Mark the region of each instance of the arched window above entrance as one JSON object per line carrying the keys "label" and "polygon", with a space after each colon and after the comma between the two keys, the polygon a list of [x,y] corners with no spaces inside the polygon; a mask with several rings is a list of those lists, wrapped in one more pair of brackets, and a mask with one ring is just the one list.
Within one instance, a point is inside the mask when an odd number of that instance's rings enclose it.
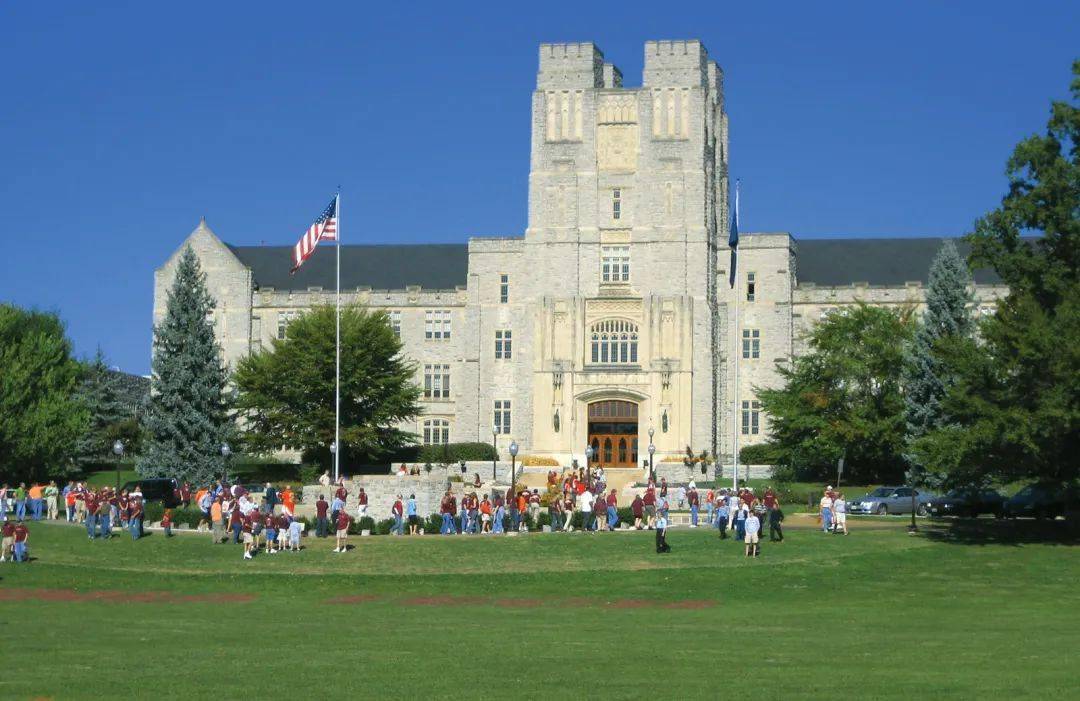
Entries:
{"label": "arched window above entrance", "polygon": [[609,319],[594,323],[590,330],[591,345],[590,354],[590,362],[600,364],[638,364],[638,325],[623,319]]}

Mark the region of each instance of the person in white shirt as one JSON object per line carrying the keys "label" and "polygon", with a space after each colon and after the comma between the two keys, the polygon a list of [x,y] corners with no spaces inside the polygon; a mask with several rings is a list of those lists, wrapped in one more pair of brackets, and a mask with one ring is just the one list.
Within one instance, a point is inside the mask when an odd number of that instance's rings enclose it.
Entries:
{"label": "person in white shirt", "polygon": [[583,530],[590,531],[594,518],[592,509],[595,497],[590,491],[587,490],[579,496],[579,501],[578,510],[583,514]]}
{"label": "person in white shirt", "polygon": [[744,524],[745,534],[744,539],[745,543],[746,557],[757,557],[759,552],[759,535],[761,527],[761,522],[755,513],[751,511],[747,517]]}
{"label": "person in white shirt", "polygon": [[325,488],[330,486],[331,480],[329,473],[329,471],[325,471],[319,478],[319,483]]}
{"label": "person in white shirt", "polygon": [[848,530],[846,526],[846,504],[843,493],[839,493],[833,503],[834,526],[834,530],[841,530],[844,535],[848,535]]}
{"label": "person in white shirt", "polygon": [[663,513],[659,513],[656,522],[656,551],[658,554],[663,553],[667,553],[671,550],[666,540],[666,532],[668,524],[667,518]]}

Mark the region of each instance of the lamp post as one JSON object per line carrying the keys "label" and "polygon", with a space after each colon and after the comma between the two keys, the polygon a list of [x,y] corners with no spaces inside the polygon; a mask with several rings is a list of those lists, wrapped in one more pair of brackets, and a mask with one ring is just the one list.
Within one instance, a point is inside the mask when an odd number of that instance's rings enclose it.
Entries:
{"label": "lamp post", "polygon": [[492,429],[493,440],[492,442],[493,450],[492,481],[494,482],[497,478],[497,438],[499,431],[499,426],[495,424]]}
{"label": "lamp post", "polygon": [[654,469],[654,460],[655,446],[653,442],[653,438],[655,432],[654,428],[650,426],[648,430],[649,442],[648,450],[649,454],[649,480],[655,480]]}
{"label": "lamp post", "polygon": [[591,444],[587,444],[585,451],[586,466],[587,472],[587,488],[591,489],[591,460],[594,454]]}
{"label": "lamp post", "polygon": [[222,483],[227,482],[227,463],[231,453],[231,448],[227,443],[223,443],[220,448],[220,451],[223,458],[223,466]]}
{"label": "lamp post", "polygon": [[118,439],[113,444],[112,449],[117,458],[115,479],[116,483],[116,491],[119,492],[120,486],[120,479],[119,472],[120,461],[124,453],[124,446],[122,441]]}
{"label": "lamp post", "polygon": [[512,459],[511,482],[510,490],[511,500],[510,508],[511,514],[511,520],[515,523],[515,527],[519,526],[516,516],[517,509],[516,488],[516,456],[518,453],[518,446],[515,441],[510,441],[509,450]]}

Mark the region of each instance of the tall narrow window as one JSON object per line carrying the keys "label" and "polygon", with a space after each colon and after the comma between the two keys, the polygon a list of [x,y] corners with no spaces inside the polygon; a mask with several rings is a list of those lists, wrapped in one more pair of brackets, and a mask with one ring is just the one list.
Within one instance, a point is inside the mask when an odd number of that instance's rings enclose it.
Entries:
{"label": "tall narrow window", "polygon": [[612,192],[612,219],[617,220],[621,218],[621,189],[615,188]]}
{"label": "tall narrow window", "polygon": [[449,339],[451,334],[451,314],[450,310],[425,310],[425,339],[430,340],[442,340]]}
{"label": "tall narrow window", "polygon": [[256,353],[261,351],[263,347],[262,334],[262,322],[261,317],[253,316],[251,322],[251,352]]}
{"label": "tall narrow window", "polygon": [[448,399],[450,395],[450,369],[448,364],[424,364],[424,397],[428,399]]}
{"label": "tall narrow window", "polygon": [[601,280],[605,283],[622,283],[629,282],[630,274],[630,246],[601,246]]}
{"label": "tall narrow window", "polygon": [[746,298],[747,301],[751,302],[755,301],[756,289],[756,276],[754,272],[748,272],[746,280],[747,287]]}
{"label": "tall narrow window", "polygon": [[512,355],[512,332],[509,330],[496,330],[495,335],[495,359],[511,359]]}
{"label": "tall narrow window", "polygon": [[423,443],[427,445],[449,444],[449,421],[444,419],[428,419],[423,421]]}
{"label": "tall narrow window", "polygon": [[500,278],[499,299],[500,303],[505,304],[509,301],[509,274],[501,274]]}
{"label": "tall narrow window", "polygon": [[760,356],[760,330],[756,329],[743,329],[742,334],[742,357],[745,359],[758,359]]}
{"label": "tall narrow window", "polygon": [[401,338],[401,324],[402,314],[400,310],[391,310],[388,315],[390,326],[397,337]]}
{"label": "tall narrow window", "polygon": [[511,431],[511,400],[494,400],[494,411],[493,424],[496,433],[503,434],[509,434]]}
{"label": "tall narrow window", "polygon": [[741,433],[744,435],[758,435],[760,431],[760,413],[761,405],[759,401],[742,401],[741,404],[742,409],[741,414]]}

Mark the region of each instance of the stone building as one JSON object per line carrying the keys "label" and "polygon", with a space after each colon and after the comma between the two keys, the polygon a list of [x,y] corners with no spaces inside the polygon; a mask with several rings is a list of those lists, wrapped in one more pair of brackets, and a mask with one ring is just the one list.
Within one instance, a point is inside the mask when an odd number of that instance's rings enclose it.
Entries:
{"label": "stone building", "polygon": [[[623,87],[621,72],[591,43],[541,44],[537,81],[532,100],[528,225],[523,236],[472,238],[460,245],[343,245],[342,250],[342,301],[385,310],[416,366],[424,413],[409,427],[424,442],[492,441],[494,429],[501,451],[515,439],[523,454],[582,460],[586,444],[596,448],[596,461],[607,466],[642,465],[652,428],[657,460],[693,449],[730,459],[733,431],[739,430],[739,446],[763,441],[769,427],[753,393],[778,382],[776,366],[801,352],[804,333],[827,313],[858,301],[890,305],[920,304],[928,269],[941,239],[851,239],[795,241],[788,233],[751,233],[741,236],[739,273],[734,288],[728,286],[728,123],[723,100],[723,73],[699,41],[647,41],[641,87]],[[203,221],[184,242],[197,252],[218,305],[215,321],[225,361],[230,364],[282,337],[290,320],[316,303],[334,302],[334,257],[329,249],[316,255],[295,275],[289,275],[291,246],[228,246]],[[987,270],[975,273],[977,304],[988,310],[1005,290]],[[155,322],[160,321],[178,252],[155,273]],[[732,395],[734,353],[739,355],[737,411]]]}

